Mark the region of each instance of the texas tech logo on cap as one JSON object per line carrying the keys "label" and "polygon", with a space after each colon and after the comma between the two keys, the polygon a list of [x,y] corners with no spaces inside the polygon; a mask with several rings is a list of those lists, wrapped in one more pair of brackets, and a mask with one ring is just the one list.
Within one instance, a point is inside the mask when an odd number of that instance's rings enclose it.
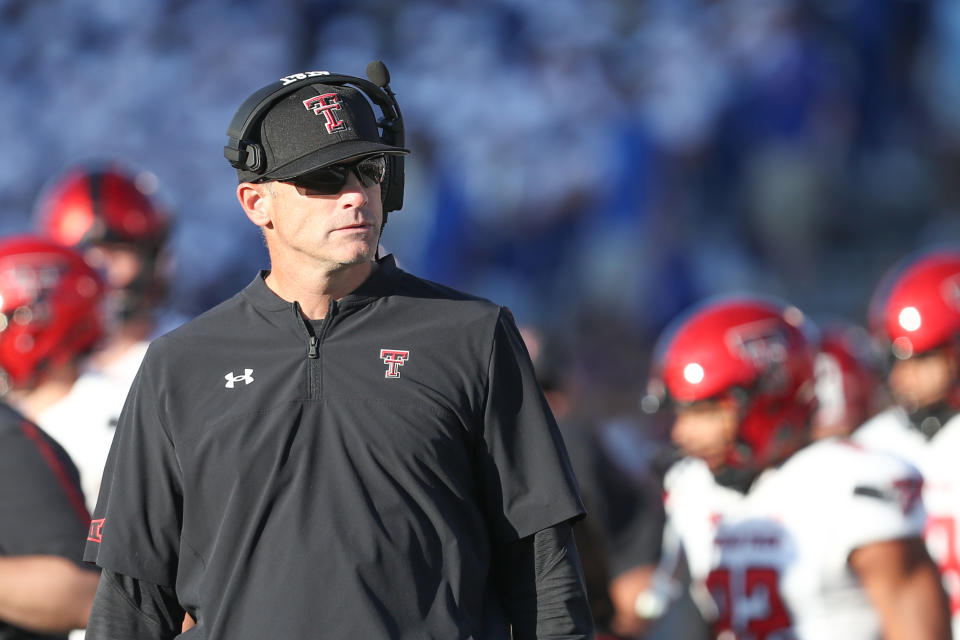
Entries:
{"label": "texas tech logo on cap", "polygon": [[402,366],[409,357],[409,351],[405,350],[385,349],[381,349],[380,353],[380,357],[387,366],[385,374],[385,378],[400,378],[399,366]]}
{"label": "texas tech logo on cap", "polygon": [[325,126],[328,133],[347,130],[348,128],[344,121],[334,116],[333,112],[338,111],[342,108],[338,94],[332,92],[312,97],[303,101],[305,108],[312,111],[317,115],[323,115],[326,120]]}

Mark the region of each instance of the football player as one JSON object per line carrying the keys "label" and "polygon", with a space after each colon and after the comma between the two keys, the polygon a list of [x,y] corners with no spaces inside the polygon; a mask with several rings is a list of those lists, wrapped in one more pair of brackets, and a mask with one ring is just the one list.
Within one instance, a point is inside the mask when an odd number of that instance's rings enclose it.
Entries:
{"label": "football player", "polygon": [[18,236],[0,240],[0,394],[5,398],[0,404],[0,609],[0,638],[15,640],[66,638],[68,630],[85,626],[97,587],[99,572],[81,561],[81,552],[90,517],[85,507],[77,471],[66,452],[57,442],[10,406],[11,399],[33,408],[70,391],[77,361],[101,336],[101,322],[97,307],[104,289],[95,272],[75,252],[45,240]]}
{"label": "football player", "polygon": [[879,414],[856,431],[853,437],[866,446],[895,453],[914,464],[924,476],[924,500],[928,513],[925,536],[930,553],[937,562],[950,599],[954,637],[960,637],[960,536],[960,467],[956,464],[960,451],[960,418],[956,418],[960,404],[960,250],[936,250],[910,257],[892,269],[875,292],[871,307],[871,326],[891,359],[886,382],[897,405]]}
{"label": "football player", "polygon": [[109,325],[106,337],[89,365],[94,370],[115,379],[123,388],[124,397],[149,342],[158,332],[158,311],[165,296],[167,287],[168,255],[165,249],[170,227],[170,216],[151,196],[157,179],[147,172],[134,172],[117,164],[80,165],[67,170],[45,189],[38,202],[35,212],[36,223],[43,234],[59,243],[81,251],[88,263],[103,275],[108,287],[107,298]]}
{"label": "football player", "polygon": [[671,436],[686,455],[670,469],[665,479],[666,509],[672,525],[682,538],[702,610],[719,638],[843,638],[949,638],[946,598],[922,539],[924,512],[920,495],[922,481],[915,468],[891,456],[869,452],[840,439],[827,439],[811,443],[809,425],[815,407],[814,348],[807,321],[797,308],[757,298],[728,298],[708,302],[677,321],[659,341],[651,387],[661,389],[676,414]]}
{"label": "football player", "polygon": [[104,464],[126,396],[150,341],[160,330],[158,312],[166,290],[166,243],[170,226],[169,216],[150,195],[155,186],[155,178],[147,172],[135,172],[116,163],[97,165],[76,165],[55,178],[39,197],[35,212],[36,224],[47,238],[81,253],[88,264],[102,275],[106,288],[104,296],[105,324],[103,337],[85,360],[82,369],[70,377],[73,387],[69,394],[25,412],[65,446],[80,470],[88,506],[91,510],[97,498]]}
{"label": "football player", "polygon": [[3,240],[0,256],[0,336],[0,390],[6,393],[5,399],[63,446],[80,472],[81,483],[88,509],[95,504],[104,463],[112,439],[111,410],[106,405],[111,395],[103,383],[81,374],[82,364],[103,337],[105,286],[96,272],[73,250],[42,238],[30,236],[15,236]]}

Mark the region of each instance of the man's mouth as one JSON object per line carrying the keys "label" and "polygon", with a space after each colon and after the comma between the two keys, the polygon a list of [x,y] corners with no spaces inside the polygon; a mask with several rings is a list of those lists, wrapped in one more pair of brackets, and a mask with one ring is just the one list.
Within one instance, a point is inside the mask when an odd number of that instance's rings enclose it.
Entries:
{"label": "man's mouth", "polygon": [[371,224],[363,222],[355,223],[339,227],[335,230],[366,230],[372,228]]}

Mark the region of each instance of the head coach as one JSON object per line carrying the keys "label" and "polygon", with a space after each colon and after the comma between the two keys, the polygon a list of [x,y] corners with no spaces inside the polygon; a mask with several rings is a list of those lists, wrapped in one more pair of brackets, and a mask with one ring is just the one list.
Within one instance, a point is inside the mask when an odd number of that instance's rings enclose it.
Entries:
{"label": "head coach", "polygon": [[335,638],[483,639],[592,637],[592,625],[570,523],[584,514],[565,450],[510,313],[500,306],[412,276],[376,253],[386,213],[403,205],[403,121],[382,62],[367,68],[369,80],[323,72],[296,73],[258,90],[240,107],[229,126],[225,155],[238,172],[237,199],[250,220],[262,230],[272,264],[234,297],[152,343],[128,396],[109,457],[85,555],[104,569],[87,632],[87,640],[193,638],[236,640]]}

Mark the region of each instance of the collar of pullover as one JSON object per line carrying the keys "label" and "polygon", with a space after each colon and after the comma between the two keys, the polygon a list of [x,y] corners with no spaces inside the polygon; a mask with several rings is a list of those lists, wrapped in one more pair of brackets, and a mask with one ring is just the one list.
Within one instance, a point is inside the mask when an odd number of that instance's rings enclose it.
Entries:
{"label": "collar of pullover", "polygon": [[[364,306],[374,300],[389,294],[392,289],[392,283],[393,277],[398,270],[393,255],[387,255],[375,262],[374,267],[370,275],[358,288],[337,302],[339,309],[343,311]],[[264,311],[287,311],[293,306],[293,302],[289,302],[280,297],[267,286],[265,279],[270,272],[263,269],[243,291],[243,295],[256,307]]]}

